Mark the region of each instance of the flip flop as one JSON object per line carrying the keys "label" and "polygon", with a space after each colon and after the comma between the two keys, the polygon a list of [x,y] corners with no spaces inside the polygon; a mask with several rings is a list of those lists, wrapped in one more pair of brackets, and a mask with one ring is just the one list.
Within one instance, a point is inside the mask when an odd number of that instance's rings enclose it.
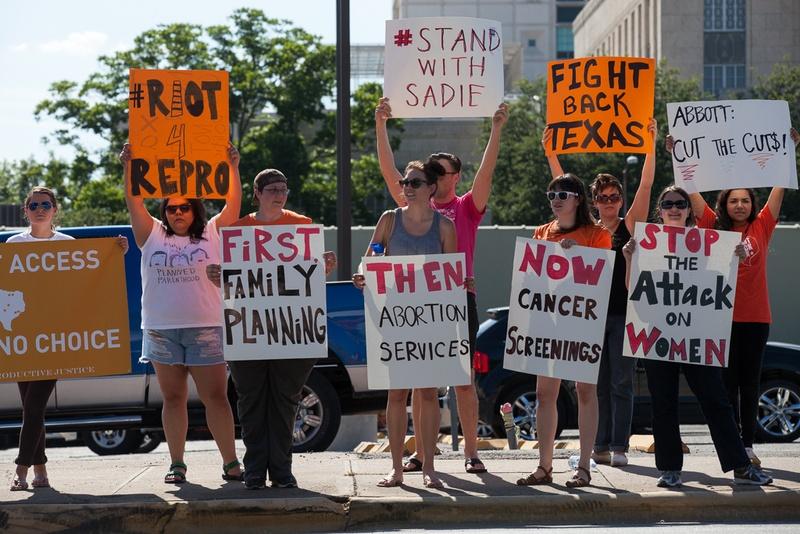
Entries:
{"label": "flip flop", "polygon": [[393,476],[387,476],[377,482],[376,485],[379,487],[389,488],[390,487],[397,487],[402,486],[403,480],[397,477]]}
{"label": "flip flop", "polygon": [[484,473],[488,471],[485,466],[481,460],[476,457],[465,459],[465,469],[466,473],[475,474]]}
{"label": "flip flop", "polygon": [[31,483],[32,488],[49,488],[50,486],[49,481],[47,477],[40,479],[34,478]]}
{"label": "flip flop", "polygon": [[411,456],[413,457],[409,457],[405,464],[403,466],[403,472],[418,472],[422,470],[423,463],[415,457]]}
{"label": "flip flop", "polygon": [[443,489],[444,485],[441,480],[433,476],[425,474],[423,477],[423,483],[424,487],[431,489]]}
{"label": "flip flop", "polygon": [[14,478],[10,487],[10,491],[22,491],[27,490],[29,486],[27,480],[21,480],[17,478]]}

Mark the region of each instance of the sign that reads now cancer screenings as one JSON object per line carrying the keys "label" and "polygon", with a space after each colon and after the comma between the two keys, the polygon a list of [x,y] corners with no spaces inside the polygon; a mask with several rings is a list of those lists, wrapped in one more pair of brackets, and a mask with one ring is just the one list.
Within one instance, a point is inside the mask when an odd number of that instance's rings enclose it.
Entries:
{"label": "sign that reads now cancer screenings", "polygon": [[466,294],[464,253],[452,254],[379,257],[365,257],[363,263],[366,285],[364,289],[368,374],[368,388],[373,389],[399,389],[465,385],[470,383],[471,376]]}
{"label": "sign that reads now cancer screenings", "polygon": [[327,357],[327,330],[325,272],[323,259],[324,247],[323,227],[318,225],[229,227],[221,230],[222,263],[221,268],[221,285],[224,303],[224,354],[226,360],[243,360],[321,358]]}
{"label": "sign that reads now cancer screenings", "polygon": [[229,106],[228,73],[223,71],[154,70],[130,69],[128,106],[129,118],[129,141],[131,146],[130,183],[132,196],[156,197],[225,198],[230,185],[231,171],[227,154],[229,138]]}
{"label": "sign that reads now cancer screenings", "polygon": [[697,192],[738,188],[754,188],[775,186],[794,189],[798,188],[795,146],[790,136],[791,122],[788,103],[784,101],[756,100],[728,100],[730,101],[667,103],[667,111],[670,133],[674,140],[672,155],[675,183],[690,192]]}
{"label": "sign that reads now cancer screenings", "polygon": [[547,96],[547,123],[552,130],[552,142],[546,149],[548,153],[614,152],[645,153],[652,149],[652,140],[647,134],[648,121],[653,115],[655,79],[655,60],[646,58],[624,57],[593,57],[548,62]]}
{"label": "sign that reads now cancer screenings", "polygon": [[630,277],[623,355],[654,360],[722,367],[726,367],[738,268],[738,259],[733,252],[741,239],[740,233],[688,227],[638,223],[634,233],[637,245],[633,255]]}
{"label": "sign that reads now cancer screenings", "polygon": [[32,243],[0,244],[0,368],[0,382],[17,382],[99,376],[130,373],[131,367],[131,353],[123,253],[114,239],[83,239]]}
{"label": "sign that reads now cancer screenings", "polygon": [[496,21],[462,17],[431,17],[392,20],[386,21],[386,34],[384,64],[384,95],[390,99],[393,117],[401,118],[432,117],[483,117],[492,116],[502,101],[504,93],[503,56],[500,23]]}
{"label": "sign that reads now cancer screenings", "polygon": [[614,253],[608,250],[577,246],[565,250],[560,244],[518,237],[516,241],[507,334],[505,345],[504,368],[526,373],[596,384],[602,352],[609,293],[614,263]]}

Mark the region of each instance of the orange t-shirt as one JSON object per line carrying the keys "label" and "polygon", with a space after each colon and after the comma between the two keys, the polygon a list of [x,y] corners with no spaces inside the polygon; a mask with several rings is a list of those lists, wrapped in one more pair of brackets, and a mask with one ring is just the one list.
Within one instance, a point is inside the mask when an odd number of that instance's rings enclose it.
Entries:
{"label": "orange t-shirt", "polygon": [[606,249],[610,249],[612,244],[612,236],[606,229],[599,225],[582,226],[572,231],[566,232],[556,232],[557,225],[555,220],[536,228],[533,235],[533,239],[545,240],[553,242],[558,242],[567,238],[575,240],[578,245],[596,248]]}
{"label": "orange t-shirt", "polygon": [[[758,214],[754,221],[740,228],[731,229],[741,233],[747,256],[743,261],[739,263],[733,314],[733,321],[740,322],[771,323],[771,313],[767,281],[767,260],[769,243],[777,222],[767,205]],[[707,205],[698,223],[700,228],[714,228],[717,222],[716,213]]]}
{"label": "orange t-shirt", "polygon": [[283,209],[280,217],[274,221],[266,222],[257,220],[256,213],[251,213],[243,217],[231,224],[231,226],[251,226],[274,225],[292,225],[311,224],[313,219],[289,210]]}

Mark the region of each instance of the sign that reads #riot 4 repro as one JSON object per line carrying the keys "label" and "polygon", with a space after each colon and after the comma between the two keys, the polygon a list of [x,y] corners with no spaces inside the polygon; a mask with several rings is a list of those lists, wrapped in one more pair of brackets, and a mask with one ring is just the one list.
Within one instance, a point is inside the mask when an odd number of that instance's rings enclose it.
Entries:
{"label": "sign that reads #riot 4 repro", "polygon": [[129,142],[131,146],[130,183],[132,196],[154,197],[225,198],[230,185],[231,171],[227,154],[229,138],[229,100],[228,73],[223,71],[154,70],[130,69],[128,109],[129,113]]}
{"label": "sign that reads #riot 4 repro", "polygon": [[624,152],[629,153],[645,153],[651,150],[652,140],[647,134],[648,121],[653,116],[655,81],[655,59],[628,57],[592,57],[550,62],[548,64],[546,117],[553,134],[551,143],[545,150],[550,153]]}
{"label": "sign that reads #riot 4 repro", "polygon": [[504,368],[531,374],[596,384],[603,346],[608,300],[615,256],[610,250],[576,246],[566,249],[557,243],[518,237],[516,241],[504,361]]}
{"label": "sign that reads #riot 4 repro", "polygon": [[632,258],[623,355],[653,360],[721,367],[727,367],[728,354],[739,259],[734,252],[741,239],[740,233],[688,227],[637,223],[634,234],[637,244]]}
{"label": "sign that reads #riot 4 repro", "polygon": [[309,358],[327,358],[327,325],[323,227],[319,225],[273,226],[248,226],[224,228],[221,232],[221,287],[224,303],[224,354],[226,361]]}
{"label": "sign that reads #riot 4 repro", "polygon": [[131,368],[131,352],[123,252],[114,239],[106,238],[0,244],[0,382],[18,382],[101,376],[130,373]]}
{"label": "sign that reads #riot 4 repro", "polygon": [[731,100],[727,101],[667,103],[667,111],[670,133],[674,140],[672,155],[675,183],[690,192],[697,192],[738,188],[755,188],[775,186],[794,189],[798,189],[795,147],[790,135],[791,122],[788,103],[784,101],[758,100]]}
{"label": "sign that reads #riot 4 repro", "polygon": [[367,257],[363,259],[365,281],[364,296],[368,375],[368,388],[373,389],[399,389],[465,385],[470,383],[471,376],[465,274],[464,253],[452,254],[379,257]]}
{"label": "sign that reads #riot 4 repro", "polygon": [[391,20],[387,21],[384,62],[384,95],[390,99],[393,117],[401,118],[432,117],[492,117],[504,97],[503,55],[500,23],[496,21],[463,17],[430,17]]}

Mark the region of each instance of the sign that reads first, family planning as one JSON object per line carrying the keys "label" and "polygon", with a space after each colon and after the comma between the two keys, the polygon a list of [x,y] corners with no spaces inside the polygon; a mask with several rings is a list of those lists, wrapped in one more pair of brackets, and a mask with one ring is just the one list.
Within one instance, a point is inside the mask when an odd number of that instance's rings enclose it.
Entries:
{"label": "sign that reads first, family planning", "polygon": [[224,354],[226,360],[249,360],[315,358],[327,358],[327,329],[325,273],[323,258],[324,248],[323,227],[319,225],[249,226],[224,228],[221,232],[222,263],[221,268],[221,287],[224,303]]}
{"label": "sign that reads first, family planning", "polygon": [[740,233],[690,227],[638,223],[633,234],[637,244],[632,258],[623,355],[653,360],[721,367],[727,367],[727,361],[738,266],[738,258],[734,252],[741,239]]}
{"label": "sign that reads first, family planning", "polygon": [[225,198],[230,187],[231,171],[227,154],[229,138],[229,102],[228,73],[223,71],[155,70],[130,69],[128,106],[129,118],[129,141],[131,146],[130,179],[131,195],[143,197],[162,197],[178,196],[194,198]]}
{"label": "sign that reads first, family planning", "polygon": [[471,376],[466,293],[464,253],[452,254],[379,257],[364,257],[363,265],[366,284],[364,291],[365,321],[367,347],[368,385],[369,389],[399,389],[465,385],[470,383]]}
{"label": "sign that reads first, family planning", "polygon": [[492,116],[504,98],[503,54],[500,23],[495,21],[462,17],[431,17],[391,20],[386,22],[386,39],[384,59],[384,95],[390,99],[393,116],[401,118],[430,117],[481,117]]}
{"label": "sign that reads first, family planning", "polygon": [[609,292],[613,270],[614,253],[608,250],[577,246],[565,249],[557,243],[518,237],[516,241],[507,334],[505,345],[504,368],[525,373],[596,384],[602,352]]}
{"label": "sign that reads first, family planning", "polygon": [[788,103],[784,101],[756,100],[730,100],[728,101],[667,103],[669,130],[674,140],[672,155],[675,183],[690,192],[697,192],[738,188],[754,188],[775,186],[794,189],[798,189],[795,147],[790,135],[791,122]]}
{"label": "sign that reads first, family planning", "polygon": [[107,238],[4,244],[0,245],[0,370],[0,382],[17,382],[112,375],[129,373],[131,369],[131,352],[123,252],[114,239]]}

